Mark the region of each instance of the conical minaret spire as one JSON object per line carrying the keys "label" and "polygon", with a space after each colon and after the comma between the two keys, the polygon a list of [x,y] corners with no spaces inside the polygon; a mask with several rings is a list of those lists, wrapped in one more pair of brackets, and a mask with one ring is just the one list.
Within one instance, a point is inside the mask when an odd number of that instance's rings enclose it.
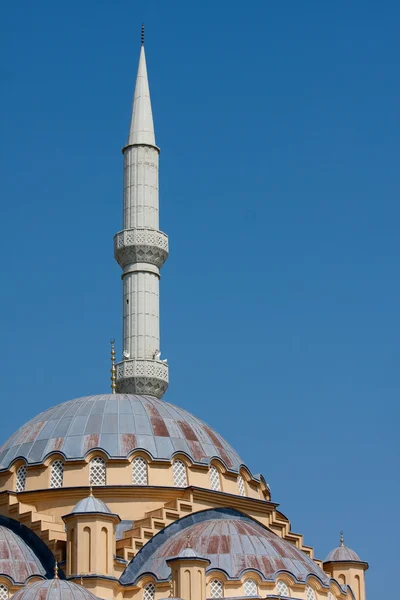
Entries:
{"label": "conical minaret spire", "polygon": [[155,138],[151,104],[146,62],[144,44],[142,44],[140,54],[138,70],[134,95],[131,123],[128,141],[128,145],[139,144],[147,144],[155,147]]}
{"label": "conical minaret spire", "polygon": [[124,163],[123,228],[114,238],[114,255],[123,270],[123,361],[117,364],[117,392],[162,396],[168,385],[168,366],[161,358],[159,328],[159,288],[160,270],[168,255],[168,237],[159,228],[158,169],[159,149],[156,145],[144,46],[144,30],[142,27],[142,42],[133,103],[130,129],[127,144],[123,149]]}

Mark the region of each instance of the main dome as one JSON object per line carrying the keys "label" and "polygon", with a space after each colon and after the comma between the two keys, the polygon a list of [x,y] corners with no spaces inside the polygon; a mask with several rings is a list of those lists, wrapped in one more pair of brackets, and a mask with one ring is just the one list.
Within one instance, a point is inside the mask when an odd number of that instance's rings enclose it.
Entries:
{"label": "main dome", "polygon": [[60,452],[68,459],[81,459],[92,449],[97,448],[105,451],[108,456],[117,458],[126,457],[137,448],[147,451],[154,459],[170,460],[174,453],[182,452],[188,455],[194,462],[206,464],[214,457],[221,459],[228,469],[237,471],[242,462],[237,453],[221,436],[203,422],[183,409],[151,396],[117,394],[84,397],[71,400],[51,408],[41,413],[21,427],[0,449],[0,469],[7,469],[14,459],[23,458],[29,463],[42,463],[47,456],[53,452]]}

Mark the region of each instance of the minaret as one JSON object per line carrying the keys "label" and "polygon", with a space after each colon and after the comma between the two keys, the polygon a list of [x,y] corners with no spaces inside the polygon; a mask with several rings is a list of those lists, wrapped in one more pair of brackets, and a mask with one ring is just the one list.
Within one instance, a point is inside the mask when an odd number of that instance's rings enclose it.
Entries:
{"label": "minaret", "polygon": [[130,130],[127,144],[122,150],[124,159],[123,228],[114,238],[114,256],[122,269],[123,291],[123,360],[116,365],[117,373],[117,392],[150,395],[161,398],[168,386],[168,366],[160,357],[159,310],[159,288],[160,270],[168,255],[168,236],[159,230],[158,163],[160,149],[156,146],[146,63],[144,45],[144,30],[142,25],[142,41],[133,104]]}

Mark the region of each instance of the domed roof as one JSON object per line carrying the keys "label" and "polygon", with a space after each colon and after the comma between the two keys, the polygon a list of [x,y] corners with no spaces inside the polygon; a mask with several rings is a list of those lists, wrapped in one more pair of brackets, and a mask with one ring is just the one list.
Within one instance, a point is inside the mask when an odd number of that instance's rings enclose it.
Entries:
{"label": "domed roof", "polygon": [[240,458],[230,445],[217,433],[200,420],[183,409],[151,396],[113,394],[109,395],[90,396],[71,400],[42,412],[19,429],[0,449],[0,468],[7,468],[16,457],[24,457],[28,463],[41,463],[48,454],[57,451],[63,453],[67,459],[76,459],[84,457],[91,448],[101,448],[111,457],[127,457],[134,449],[145,449],[154,459],[169,460],[174,453],[180,451],[190,456],[194,462],[208,463],[212,457],[219,457],[229,469],[237,470],[242,462]]}
{"label": "domed roof", "polygon": [[77,503],[73,509],[70,514],[94,513],[98,513],[111,515],[113,514],[107,505],[102,501],[91,494],[91,495],[81,500]]}
{"label": "domed roof", "polygon": [[205,557],[200,556],[192,547],[191,547],[185,547],[179,554],[176,558],[183,559],[195,559],[208,560],[203,558]]}
{"label": "domed roof", "polygon": [[66,580],[54,579],[35,582],[19,590],[13,595],[13,600],[97,600],[97,597],[92,594],[82,586]]}
{"label": "domed roof", "polygon": [[[171,571],[167,563],[168,559],[179,556],[187,545],[188,539],[195,552],[210,561],[207,571],[218,569],[224,571],[229,578],[239,579],[245,570],[257,570],[265,580],[275,580],[276,574],[280,571],[290,572],[298,582],[305,582],[310,574],[319,578],[324,586],[329,585],[329,578],[317,564],[302,551],[292,544],[282,539],[272,532],[248,517],[231,509],[217,509],[204,511],[184,518],[166,528],[162,533],[157,535],[144,546],[128,566],[121,578],[123,584],[134,584],[144,573],[152,573],[158,580],[168,580]],[[199,521],[193,524],[193,520]]]}
{"label": "domed roof", "polygon": [[39,559],[32,550],[21,537],[11,530],[4,526],[0,526],[0,575],[5,575],[9,577],[16,583],[23,584],[30,577],[35,575],[45,577],[46,571]]}
{"label": "domed roof", "polygon": [[343,544],[340,545],[340,546],[332,550],[327,556],[323,562],[350,562],[348,561],[357,562],[362,562],[360,558],[356,552]]}

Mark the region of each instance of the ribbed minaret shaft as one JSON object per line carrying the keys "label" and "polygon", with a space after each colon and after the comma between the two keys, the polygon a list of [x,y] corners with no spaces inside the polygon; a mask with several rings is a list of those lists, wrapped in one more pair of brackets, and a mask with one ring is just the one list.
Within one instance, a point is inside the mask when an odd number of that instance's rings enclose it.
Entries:
{"label": "ribbed minaret shaft", "polygon": [[117,391],[126,393],[145,394],[161,397],[168,386],[168,366],[160,359],[159,306],[159,286],[160,270],[168,255],[168,238],[159,228],[158,170],[159,148],[156,147],[144,46],[141,49],[133,103],[131,123],[127,145],[123,149],[124,163],[123,230],[114,237],[114,249],[115,257],[123,270],[123,361],[117,364]]}

